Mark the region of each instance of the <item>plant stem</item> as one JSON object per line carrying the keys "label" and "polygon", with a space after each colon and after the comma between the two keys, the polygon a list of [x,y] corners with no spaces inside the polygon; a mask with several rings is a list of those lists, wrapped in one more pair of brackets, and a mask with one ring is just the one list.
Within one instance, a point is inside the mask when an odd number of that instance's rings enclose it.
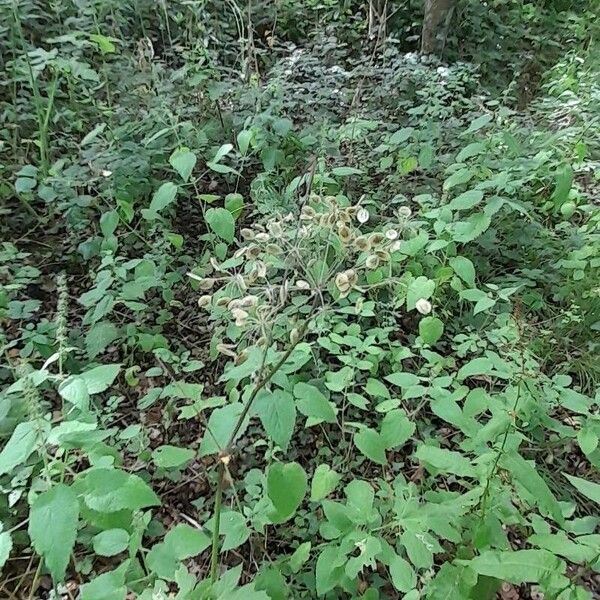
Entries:
{"label": "plant stem", "polygon": [[217,579],[219,548],[220,518],[226,466],[230,459],[235,439],[254,401],[258,394],[285,363],[306,333],[311,319],[310,314],[298,333],[298,337],[269,371],[257,381],[239,416],[225,447],[219,452],[219,468],[218,483],[215,498],[213,515],[214,519],[211,552],[210,581],[214,584]]}

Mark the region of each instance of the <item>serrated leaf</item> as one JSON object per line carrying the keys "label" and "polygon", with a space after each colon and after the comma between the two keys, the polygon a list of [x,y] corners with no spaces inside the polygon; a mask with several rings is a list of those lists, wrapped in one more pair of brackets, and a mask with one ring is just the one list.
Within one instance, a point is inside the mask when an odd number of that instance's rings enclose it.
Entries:
{"label": "serrated leaf", "polygon": [[100,354],[104,352],[109,345],[119,337],[119,329],[112,323],[108,321],[101,321],[94,324],[87,332],[85,340],[86,349],[91,360],[94,359]]}
{"label": "serrated leaf", "polygon": [[415,309],[416,303],[419,299],[429,299],[433,295],[436,285],[434,281],[424,276],[420,276],[411,281],[408,287],[406,301],[407,309],[411,310]]}
{"label": "serrated leaf", "polygon": [[387,464],[386,449],[385,439],[376,431],[370,428],[364,427],[354,434],[354,444],[362,454],[374,462],[383,465]]}
{"label": "serrated leaf", "polygon": [[235,227],[235,221],[231,212],[224,208],[211,208],[206,211],[205,216],[206,222],[212,231],[222,239],[228,242],[232,242],[234,237]]}
{"label": "serrated leaf", "polygon": [[341,476],[328,465],[326,464],[320,464],[316,469],[314,473],[311,485],[311,501],[318,501],[328,496],[336,487],[341,480]]}
{"label": "serrated leaf", "polygon": [[468,564],[477,573],[515,584],[530,583],[536,583],[544,578],[554,575],[564,573],[565,563],[553,554],[545,550],[521,550],[517,551],[486,551],[471,560]]}
{"label": "serrated leaf", "polygon": [[37,428],[35,423],[28,421],[17,425],[13,431],[8,441],[0,453],[0,476],[9,473],[15,467],[25,462],[33,452],[36,446],[37,434]]}
{"label": "serrated leaf", "polygon": [[187,183],[195,166],[197,160],[196,155],[187,148],[179,148],[172,153],[168,161],[181,177],[183,181]]}
{"label": "serrated leaf", "polygon": [[484,114],[477,118],[472,121],[465,133],[471,133],[475,132],[479,130],[492,121],[493,116],[489,114]]}
{"label": "serrated leaf", "polygon": [[443,189],[446,190],[452,189],[453,187],[467,183],[474,177],[474,173],[471,169],[467,168],[463,168],[456,171],[445,180],[443,185]]}
{"label": "serrated leaf", "polygon": [[296,418],[296,409],[293,397],[289,392],[277,389],[271,392],[264,390],[258,395],[255,401],[254,406],[255,413],[258,415],[265,430],[271,439],[286,452],[294,430]]}
{"label": "serrated leaf", "polygon": [[57,484],[49,490],[39,495],[34,501],[30,510],[28,531],[32,544],[39,555],[43,557],[46,565],[53,579],[57,583],[63,580],[76,539],[79,514],[79,505],[76,494],[72,488],[63,484]]}
{"label": "serrated leaf", "polygon": [[304,469],[296,462],[289,463],[278,463],[272,464],[269,468],[267,478],[267,494],[273,505],[274,511],[270,513],[269,517],[272,523],[283,523],[293,516],[305,496],[307,489],[307,478]]}
{"label": "serrated leaf", "polygon": [[432,345],[436,343],[440,339],[443,334],[444,329],[444,325],[442,321],[436,317],[429,316],[422,318],[419,324],[419,334],[424,343]]}

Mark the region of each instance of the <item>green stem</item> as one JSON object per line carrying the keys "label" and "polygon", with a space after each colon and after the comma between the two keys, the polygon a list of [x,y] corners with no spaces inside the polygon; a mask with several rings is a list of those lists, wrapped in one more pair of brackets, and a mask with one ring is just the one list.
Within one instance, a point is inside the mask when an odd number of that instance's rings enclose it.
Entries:
{"label": "green stem", "polygon": [[216,582],[218,574],[218,567],[220,524],[220,520],[222,501],[225,466],[224,462],[221,459],[219,466],[219,476],[217,489],[215,498],[214,511],[214,517],[212,541],[210,571],[210,579],[212,585]]}

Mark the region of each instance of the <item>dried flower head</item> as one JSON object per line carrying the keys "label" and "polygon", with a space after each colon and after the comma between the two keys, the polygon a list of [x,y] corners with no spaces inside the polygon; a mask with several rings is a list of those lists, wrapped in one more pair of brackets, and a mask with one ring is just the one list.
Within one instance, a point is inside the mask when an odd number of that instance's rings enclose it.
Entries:
{"label": "dried flower head", "polygon": [[430,302],[427,300],[422,298],[418,300],[417,301],[415,305],[416,310],[421,314],[426,315],[430,314],[432,310],[432,306]]}
{"label": "dried flower head", "polygon": [[244,310],[240,308],[234,308],[230,311],[235,320],[235,325],[242,327],[246,324],[249,314]]}
{"label": "dried flower head", "polygon": [[338,221],[338,235],[343,244],[348,244],[351,240],[352,236],[352,232],[348,226]]}
{"label": "dried flower head", "polygon": [[303,206],[301,211],[300,218],[302,220],[310,220],[314,219],[317,213],[316,212],[312,207],[306,205],[304,206]]}
{"label": "dried flower head", "polygon": [[412,210],[407,206],[401,206],[398,210],[398,214],[406,218],[410,218],[412,214]]}
{"label": "dried flower head", "polygon": [[307,281],[303,280],[297,280],[295,285],[297,286],[295,287],[301,290],[309,290],[311,287],[309,283]]}
{"label": "dried flower head", "polygon": [[368,251],[371,247],[371,245],[368,237],[366,236],[358,236],[354,241],[354,246],[360,251]]}
{"label": "dried flower head", "polygon": [[369,241],[372,247],[379,244],[385,239],[384,235],[378,232],[374,233],[372,233],[369,237]]}
{"label": "dried flower head", "polygon": [[248,240],[253,240],[255,236],[255,234],[253,230],[248,228],[243,228],[239,231],[243,239]]}
{"label": "dried flower head", "polygon": [[268,242],[270,239],[270,235],[267,233],[260,233],[256,234],[255,239],[257,242],[264,243]]}

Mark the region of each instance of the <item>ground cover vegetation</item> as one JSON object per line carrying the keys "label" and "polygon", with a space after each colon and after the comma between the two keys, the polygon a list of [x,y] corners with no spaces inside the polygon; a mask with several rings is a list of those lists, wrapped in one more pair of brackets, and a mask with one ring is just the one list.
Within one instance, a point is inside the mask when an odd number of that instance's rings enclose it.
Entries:
{"label": "ground cover vegetation", "polygon": [[600,419],[598,408],[600,304],[600,93],[597,2],[560,0],[368,0],[68,0],[0,0],[0,233],[0,597],[95,600],[376,599],[437,600],[533,599],[582,600],[600,597]]}

